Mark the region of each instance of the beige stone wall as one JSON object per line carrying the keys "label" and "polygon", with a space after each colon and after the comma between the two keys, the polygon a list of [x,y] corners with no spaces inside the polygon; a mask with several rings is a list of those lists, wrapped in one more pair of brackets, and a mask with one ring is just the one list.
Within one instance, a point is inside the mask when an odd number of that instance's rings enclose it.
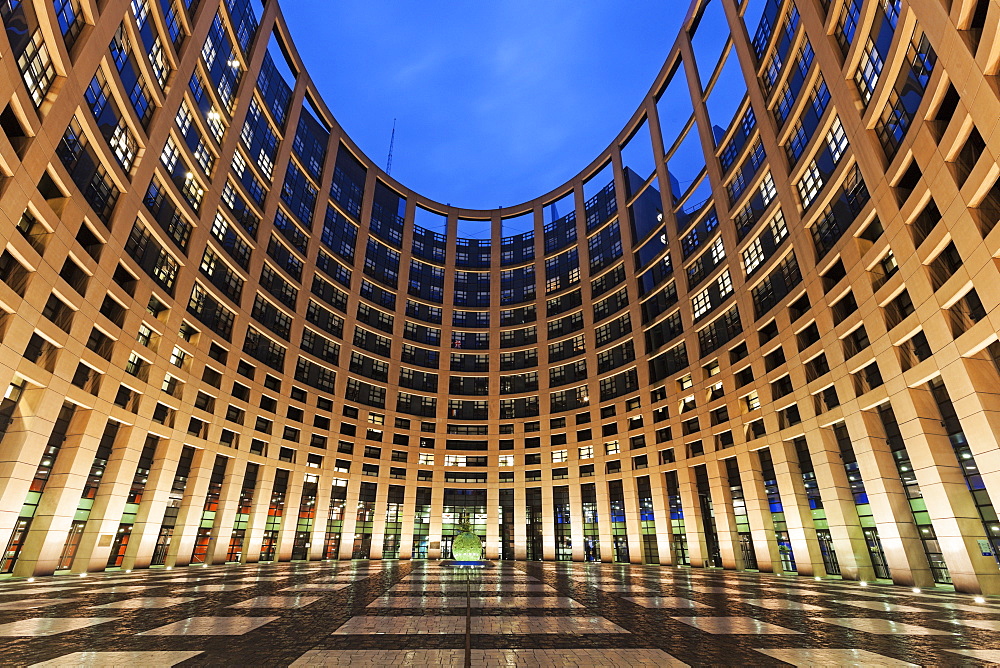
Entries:
{"label": "beige stone wall", "polygon": [[[794,439],[806,438],[834,549],[844,578],[876,576],[866,538],[875,529],[893,581],[924,586],[934,582],[920,531],[931,525],[956,589],[997,593],[997,562],[982,553],[983,515],[1000,496],[998,305],[1000,105],[1000,7],[988,0],[903,0],[877,83],[865,105],[854,80],[886,14],[880,1],[861,2],[853,42],[844,50],[839,42],[850,3],[799,0],[796,29],[784,33],[793,3],[768,4],[775,31],[758,60],[754,52],[755,24],[743,29],[743,7],[721,0],[749,94],[717,149],[704,99],[711,98],[711,63],[696,66],[697,1],[648,95],[611,146],[566,185],[517,207],[472,212],[430,202],[384,174],[344,135],[298,60],[275,1],[253,6],[260,26],[230,65],[242,72],[231,111],[212,89],[207,98],[225,131],[217,142],[188,85],[193,73],[211,79],[202,51],[218,14],[230,42],[236,42],[239,20],[227,4],[203,0],[187,11],[174,2],[183,39],[172,45],[161,3],[150,0],[143,30],[125,0],[74,5],[82,23],[69,50],[51,3],[35,0],[10,9],[5,26],[23,25],[43,51],[30,70],[22,41],[0,40],[3,137],[0,141],[0,229],[6,248],[0,286],[0,385],[9,386],[0,451],[0,544],[12,540],[4,564],[16,575],[104,569],[120,532],[130,533],[120,568],[226,561],[234,528],[246,531],[238,559],[256,561],[271,526],[275,559],[321,558],[334,479],[348,480],[339,558],[352,555],[361,482],[377,483],[369,556],[382,556],[389,485],[404,486],[399,557],[411,556],[417,488],[433,486],[428,555],[440,556],[443,488],[477,487],[487,492],[486,555],[501,556],[500,489],[514,489],[514,555],[527,557],[526,489],[542,488],[542,558],[557,557],[552,486],[569,485],[572,559],[584,559],[581,484],[596,484],[600,558],[615,559],[611,515],[623,512],[631,562],[647,562],[636,478],[649,475],[659,562],[672,563],[679,538],[671,526],[664,472],[677,470],[690,563],[747,568],[740,542],[750,543],[761,570],[782,569],[783,544],[791,545],[799,574],[826,573]],[[329,197],[337,153],[347,149],[368,168],[342,339],[338,366],[300,351],[310,293],[327,206],[351,215]],[[441,342],[437,393],[398,387],[404,346],[408,274],[417,205],[447,217]],[[274,227],[284,178],[303,101],[308,96],[330,130],[311,227],[297,280],[266,252]],[[673,275],[642,298],[628,207],[643,195],[627,186],[621,149],[646,120],[657,182]],[[712,197],[680,231],[668,167],[675,137],[661,137],[658,98],[672,80],[689,89]],[[503,219],[533,215],[538,342],[501,348],[500,304]],[[394,311],[368,301],[359,294],[376,180],[407,199]],[[262,112],[279,139],[271,176],[239,137],[251,102],[272,31],[285,42],[297,72],[284,125]],[[488,221],[492,231],[490,308],[490,328],[452,327],[458,219]],[[359,304],[393,315],[391,339],[388,369],[383,410],[346,398]],[[448,419],[452,331],[489,331],[489,372],[459,374],[488,377],[488,404],[487,420]],[[571,193],[575,205],[580,281],[546,295],[545,258],[544,232],[547,205]],[[624,256],[593,275],[588,270],[586,196],[604,185],[591,179],[610,163]],[[120,195],[104,217],[59,156],[74,116],[92,154]],[[126,172],[87,105],[85,91],[99,68],[137,150]],[[921,34],[936,56],[900,145],[887,153],[880,141],[891,129],[890,107],[908,92],[899,85],[922,51]],[[222,199],[227,180],[249,202],[235,172],[242,161],[267,189],[255,238],[240,227]],[[858,173],[871,194],[824,254],[817,251],[813,231]],[[121,24],[155,112],[143,128],[107,47]],[[974,500],[929,383],[943,381],[983,483]],[[877,410],[891,404],[930,519],[915,515]],[[136,219],[178,267],[172,291],[166,289],[126,249]],[[539,390],[501,396],[500,354],[537,348]],[[806,209],[798,188],[838,120],[849,145]],[[550,388],[547,345],[584,334],[586,350],[557,364],[586,360],[587,380]],[[185,250],[143,202],[154,174],[192,229]],[[799,160],[790,167],[786,152],[822,75],[831,98]],[[623,265],[627,288],[628,304],[596,319],[591,281]],[[757,317],[753,291],[794,253],[802,278]],[[196,283],[236,316],[227,341],[187,308]],[[190,208],[160,157],[169,136],[203,192],[199,210]],[[781,210],[789,235],[748,278],[742,257]],[[743,332],[703,356],[698,332],[737,305]],[[845,425],[870,504],[856,506],[833,427]],[[246,283],[237,301],[230,298],[201,270],[206,247]],[[287,350],[281,371],[242,351],[249,325]],[[207,173],[185,141],[176,115],[185,101],[215,166]],[[257,291],[292,321],[285,341],[250,315]],[[218,211],[253,251],[240,267],[211,231]],[[684,341],[689,365],[654,382],[648,360]],[[319,390],[294,377],[299,356],[336,372],[333,391]],[[437,398],[437,416],[424,418],[395,411],[398,390]],[[650,352],[643,332],[679,310],[684,332]],[[769,176],[775,192],[749,231],[739,235],[740,213]],[[257,285],[266,266],[299,290],[294,310]],[[734,289],[699,318],[693,298],[728,270]],[[719,162],[749,105],[758,121],[728,170]],[[573,410],[549,413],[549,392],[584,386],[590,402]],[[500,400],[538,395],[539,416],[501,420]],[[767,158],[732,201],[728,192],[758,139]],[[632,339],[636,360],[598,374],[599,353]],[[600,381],[635,367],[638,387],[602,402]],[[674,280],[678,301],[645,323],[642,302]],[[632,331],[605,346],[597,343],[596,329],[627,313]],[[278,469],[289,471],[281,522],[267,519]],[[683,240],[714,208],[720,224],[691,253]],[[547,319],[545,300],[578,290],[583,305]],[[582,329],[548,340],[545,323],[580,312]],[[711,253],[721,238],[725,258],[692,286],[688,272]],[[144,37],[159,36],[167,83],[157,85],[156,59],[145,55]],[[448,454],[486,456],[488,466],[464,469],[444,465]],[[777,120],[785,83],[797,86],[802,84],[783,123]],[[487,440],[488,450],[445,450],[448,439]],[[844,344],[863,324],[869,345],[848,356]],[[149,472],[136,476],[149,435],[158,436]],[[608,499],[608,482],[621,479],[625,499],[619,512]],[[453,424],[485,425],[486,437],[448,434]],[[247,463],[258,465],[254,494],[241,500]],[[446,482],[447,474],[485,472],[486,483]],[[775,482],[765,481],[757,450],[769,448]],[[170,545],[158,541],[165,514],[176,517]],[[803,72],[794,63],[807,41],[815,55]],[[741,481],[735,491],[724,461],[735,456]],[[860,372],[875,363],[883,383],[868,383]],[[913,351],[922,334],[931,354],[920,361]],[[775,82],[767,86],[776,50],[783,53]],[[315,509],[311,534],[295,526]],[[734,494],[745,500],[745,519],[734,512]],[[905,289],[914,312],[896,311]],[[365,456],[365,445],[382,448],[380,460]],[[381,443],[366,438],[368,428],[384,430]],[[338,453],[338,440],[353,443],[353,454]],[[313,434],[327,438],[325,450],[310,444]],[[784,513],[772,513],[775,485]],[[105,436],[109,421],[120,425],[112,441]],[[266,453],[251,452],[254,438],[266,443]],[[356,425],[356,437],[341,434],[342,424]],[[350,472],[335,470],[337,459],[351,462]],[[840,405],[823,401],[832,385]],[[302,502],[316,484],[314,506]]]}

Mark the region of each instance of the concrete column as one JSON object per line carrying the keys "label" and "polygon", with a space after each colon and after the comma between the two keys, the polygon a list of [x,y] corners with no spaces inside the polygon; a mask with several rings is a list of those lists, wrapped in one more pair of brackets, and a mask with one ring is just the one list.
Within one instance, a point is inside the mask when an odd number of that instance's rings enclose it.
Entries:
{"label": "concrete column", "polygon": [[39,501],[32,524],[14,571],[14,576],[48,575],[55,571],[81,498],[82,491],[107,420],[106,416],[90,411],[78,409],[67,430],[66,437],[45,489]]}
{"label": "concrete column", "polygon": [[527,539],[526,520],[526,489],[523,482],[517,482],[514,488],[514,527],[513,525],[515,559],[524,561],[527,557],[526,543]]}
{"label": "concrete column", "polygon": [[666,487],[663,480],[663,473],[650,473],[650,483],[656,527],[656,537],[660,565],[671,565],[673,561],[673,551],[672,547],[673,537],[671,531],[669,507],[667,501]]}
{"label": "concrete column", "polygon": [[790,441],[783,441],[773,445],[770,449],[783,508],[786,525],[795,558],[795,562],[798,574],[804,576],[825,576],[826,573],[801,474],[795,455],[794,447]]}
{"label": "concrete column", "polygon": [[316,502],[313,525],[309,540],[308,557],[310,561],[322,559],[326,530],[330,515],[330,503],[332,492],[330,477],[320,474],[317,489]]}
{"label": "concrete column", "polygon": [[857,511],[837,445],[829,429],[821,429],[805,436],[832,540],[843,579],[849,580],[870,580],[874,578],[874,572]]}
{"label": "concrete column", "polygon": [[234,525],[242,491],[242,484],[245,477],[245,463],[230,457],[226,470],[221,490],[215,523],[209,545],[206,563],[213,564],[222,564],[226,563]]}
{"label": "concrete column", "polygon": [[441,486],[433,486],[431,494],[431,503],[430,526],[428,540],[428,559],[438,559],[447,558],[442,556],[441,542],[442,532],[442,521],[444,494],[444,488]]}
{"label": "concrete column", "polygon": [[284,512],[279,532],[275,561],[290,561],[301,503],[303,488],[303,478],[301,473],[295,470],[289,470],[288,483],[285,499]]}
{"label": "concrete column", "polygon": [[577,478],[573,483],[569,485],[569,496],[570,514],[571,522],[570,529],[572,545],[572,560],[575,562],[585,561],[584,544],[582,500],[579,481]]}
{"label": "concrete column", "polygon": [[[880,428],[869,424],[869,420],[878,419],[870,414],[855,413],[847,417],[845,421],[852,443],[882,547],[894,583],[906,586],[929,586],[933,583],[922,544],[892,456],[882,438],[872,439],[869,434],[880,434]],[[832,430],[824,430],[824,438],[835,438]]]}
{"label": "concrete column", "polygon": [[771,513],[765,492],[759,457],[756,451],[741,452],[737,457],[749,524],[759,572],[781,572],[779,552]]}
{"label": "concrete column", "polygon": [[72,567],[74,573],[106,570],[111,547],[121,522],[123,511],[145,441],[145,433],[122,424],[119,430],[99,487],[77,554]]}
{"label": "concrete column", "polygon": [[263,533],[265,529],[275,480],[275,468],[267,465],[260,465],[256,489],[251,513],[245,535],[242,562],[247,563],[259,563],[263,539]]}
{"label": "concrete column", "polygon": [[993,594],[1000,593],[1000,574],[994,555],[984,555],[978,541],[986,539],[985,528],[968,486],[946,430],[942,423],[937,405],[929,389],[911,389],[901,401],[894,401],[894,410],[935,532],[956,591]]}
{"label": "concrete column", "polygon": [[485,547],[485,558],[489,560],[495,560],[499,559],[500,553],[500,543],[499,490],[491,484],[486,490],[487,499],[486,503],[487,523]]}
{"label": "concrete column", "polygon": [[555,518],[553,503],[553,496],[551,484],[541,486],[542,512],[542,520],[541,524],[542,530],[543,559],[546,561],[555,560],[555,534],[554,530]]}
{"label": "concrete column", "polygon": [[356,530],[360,493],[360,481],[354,482],[353,480],[354,485],[349,483],[345,502],[344,515],[342,526],[340,548],[340,559],[345,560],[351,560],[353,555],[354,539]]}
{"label": "concrete column", "polygon": [[155,452],[153,463],[142,496],[123,564],[124,569],[146,568],[150,565],[164,516],[170,500],[170,491],[183,447],[183,442],[161,437]]}
{"label": "concrete column", "polygon": [[372,526],[372,536],[370,552],[369,554],[371,559],[381,559],[384,545],[388,492],[388,483],[379,480],[376,495]]}
{"label": "concrete column", "polygon": [[[57,392],[26,383],[11,425],[3,436],[0,450],[0,478],[6,482],[0,488],[0,541],[5,546],[13,531],[39,465],[45,452],[50,436],[62,407],[62,401],[57,400]],[[4,372],[4,389],[9,385],[13,374]]]}
{"label": "concrete column", "polygon": [[722,560],[724,568],[730,570],[742,570],[745,566],[743,562],[735,516],[733,512],[732,495],[723,458],[706,461],[708,475],[712,498],[713,511]]}
{"label": "concrete column", "polygon": [[190,471],[167,556],[165,566],[185,566],[189,564],[194,546],[215,461],[215,454],[201,449],[195,449]]}
{"label": "concrete column", "polygon": [[703,519],[695,480],[693,468],[685,466],[677,470],[679,493],[684,513],[685,525],[685,532],[687,539],[689,560],[692,567],[705,567],[708,563],[708,550],[704,533]]}
{"label": "concrete column", "polygon": [[602,562],[609,563],[614,562],[614,543],[612,533],[610,502],[608,490],[608,484],[606,480],[599,478],[595,482],[597,505],[600,557]]}
{"label": "concrete column", "polygon": [[[635,482],[630,473],[623,476],[622,483],[625,506],[626,526],[627,537],[629,546],[629,555],[630,563],[641,564],[645,561],[640,519],[640,512]],[[625,463],[630,465],[632,459],[626,458]]]}

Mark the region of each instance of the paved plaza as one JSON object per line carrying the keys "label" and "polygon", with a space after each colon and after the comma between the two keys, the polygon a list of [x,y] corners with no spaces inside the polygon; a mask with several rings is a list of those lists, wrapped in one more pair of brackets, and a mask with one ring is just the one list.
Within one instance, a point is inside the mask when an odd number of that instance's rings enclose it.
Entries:
{"label": "paved plaza", "polygon": [[975,596],[873,584],[750,573],[609,564],[502,562],[480,570],[457,571],[437,562],[372,561],[292,563],[155,570],[0,583],[0,661],[3,665],[88,666],[252,665],[269,666],[549,666],[798,665],[978,665],[1000,661],[1000,597],[978,602]]}

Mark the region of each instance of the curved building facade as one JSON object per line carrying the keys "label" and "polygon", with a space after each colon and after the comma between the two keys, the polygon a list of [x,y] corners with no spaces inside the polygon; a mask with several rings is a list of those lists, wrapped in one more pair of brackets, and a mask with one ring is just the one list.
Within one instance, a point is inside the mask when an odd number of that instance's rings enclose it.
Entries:
{"label": "curved building facade", "polygon": [[592,560],[792,572],[1000,594],[1000,308],[1000,128],[1000,6],[988,0],[695,0],[648,95],[612,145],[568,183],[521,206],[467,211],[430,201],[387,176],[346,137],[301,64],[275,0],[3,0],[0,164],[0,373],[6,391],[0,411],[0,571],[17,576],[209,563],[318,559],[445,558],[460,522],[482,535],[487,559]]}

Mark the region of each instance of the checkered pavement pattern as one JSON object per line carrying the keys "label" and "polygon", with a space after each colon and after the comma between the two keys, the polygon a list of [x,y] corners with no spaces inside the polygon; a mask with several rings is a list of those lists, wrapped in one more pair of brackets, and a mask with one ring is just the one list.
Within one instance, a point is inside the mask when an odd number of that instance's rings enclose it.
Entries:
{"label": "checkered pavement pattern", "polygon": [[946,591],[918,591],[887,585],[741,572],[614,564],[494,562],[481,569],[455,569],[442,562],[357,561],[236,565],[52,577],[0,582],[0,662],[4,665],[67,666],[186,666],[209,665],[309,666],[525,666],[840,665],[980,665],[1000,662],[1000,597],[984,599]]}

